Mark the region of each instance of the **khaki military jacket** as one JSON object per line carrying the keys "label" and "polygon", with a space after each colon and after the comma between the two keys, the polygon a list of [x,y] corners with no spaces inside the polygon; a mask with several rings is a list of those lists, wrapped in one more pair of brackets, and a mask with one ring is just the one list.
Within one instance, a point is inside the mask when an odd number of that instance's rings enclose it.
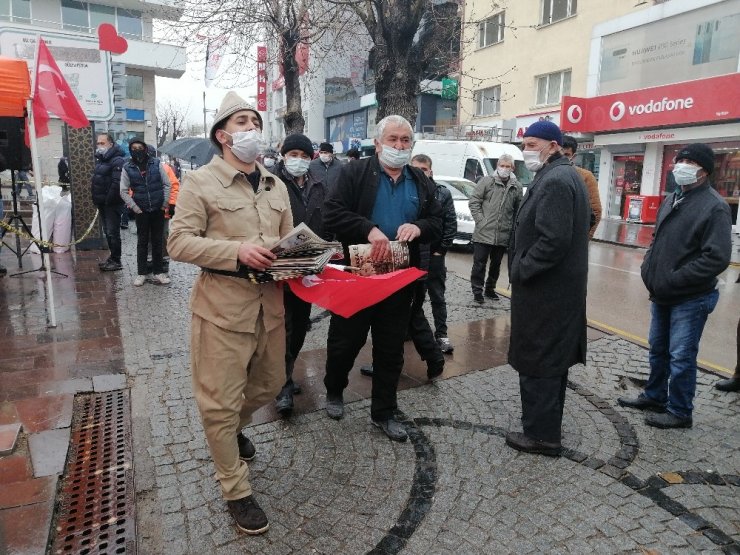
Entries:
{"label": "khaki military jacket", "polygon": [[[269,248],[293,228],[293,223],[288,193],[285,184],[258,163],[257,167],[261,174],[259,187],[256,193],[245,176],[220,157],[214,157],[210,163],[186,175],[180,188],[175,215],[171,223],[167,247],[170,257],[175,260],[217,270],[236,271],[238,267],[237,252],[241,243],[252,243]],[[202,271],[196,279],[192,292],[190,306],[193,313],[227,330],[254,333],[261,311],[266,331],[284,324],[284,315],[282,285],[274,283],[255,284],[243,278],[221,275]]]}

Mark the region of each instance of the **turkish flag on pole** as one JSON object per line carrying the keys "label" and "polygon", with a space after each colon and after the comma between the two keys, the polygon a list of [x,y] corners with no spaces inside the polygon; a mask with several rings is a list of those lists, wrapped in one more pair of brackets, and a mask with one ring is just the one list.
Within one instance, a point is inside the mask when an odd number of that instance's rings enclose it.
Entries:
{"label": "turkish flag on pole", "polygon": [[378,303],[424,275],[425,271],[414,268],[410,268],[380,275],[370,276],[361,276],[328,267],[318,275],[311,275],[288,280],[288,284],[294,294],[303,300],[317,305],[347,319],[361,310]]}
{"label": "turkish flag on pole", "polygon": [[48,125],[49,113],[56,115],[69,125],[75,128],[81,128],[89,125],[89,121],[67,82],[43,39],[39,39],[38,53],[35,69],[35,82],[33,102],[33,112],[37,137],[42,137],[49,134]]}

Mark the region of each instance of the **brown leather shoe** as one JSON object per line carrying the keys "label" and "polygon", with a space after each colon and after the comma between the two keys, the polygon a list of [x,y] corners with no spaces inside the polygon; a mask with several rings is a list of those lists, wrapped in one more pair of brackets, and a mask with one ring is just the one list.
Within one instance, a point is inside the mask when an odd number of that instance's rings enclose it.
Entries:
{"label": "brown leather shoe", "polygon": [[506,444],[519,451],[534,454],[539,454],[547,456],[556,457],[560,457],[562,448],[560,443],[542,441],[531,438],[520,432],[508,432],[505,438]]}

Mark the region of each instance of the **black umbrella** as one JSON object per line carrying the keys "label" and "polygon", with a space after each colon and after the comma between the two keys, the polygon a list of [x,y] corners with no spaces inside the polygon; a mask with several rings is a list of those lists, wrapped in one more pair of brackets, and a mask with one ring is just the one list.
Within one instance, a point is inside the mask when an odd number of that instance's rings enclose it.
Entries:
{"label": "black umbrella", "polygon": [[183,138],[168,143],[159,148],[159,152],[161,152],[182,160],[188,161],[195,165],[200,166],[207,164],[211,160],[213,156],[219,154],[217,149],[208,138]]}

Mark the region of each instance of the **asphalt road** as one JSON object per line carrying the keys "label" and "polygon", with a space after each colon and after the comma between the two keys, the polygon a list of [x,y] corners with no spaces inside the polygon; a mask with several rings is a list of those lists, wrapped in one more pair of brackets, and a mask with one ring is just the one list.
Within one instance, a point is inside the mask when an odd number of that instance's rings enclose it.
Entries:
{"label": "asphalt road", "polygon": [[[588,299],[588,317],[591,324],[622,335],[632,340],[646,344],[650,320],[650,306],[647,294],[640,276],[640,267],[645,250],[637,248],[631,248],[605,243],[591,242],[590,249]],[[736,334],[738,318],[740,314],[740,284],[735,283],[740,271],[737,266],[731,266],[719,278],[720,299],[714,312],[710,315],[701,340],[699,356],[700,363],[705,367],[721,373],[731,373],[736,367]],[[471,253],[456,249],[447,256],[448,271],[469,280],[472,257]],[[497,287],[505,291],[509,286],[505,257]]]}

